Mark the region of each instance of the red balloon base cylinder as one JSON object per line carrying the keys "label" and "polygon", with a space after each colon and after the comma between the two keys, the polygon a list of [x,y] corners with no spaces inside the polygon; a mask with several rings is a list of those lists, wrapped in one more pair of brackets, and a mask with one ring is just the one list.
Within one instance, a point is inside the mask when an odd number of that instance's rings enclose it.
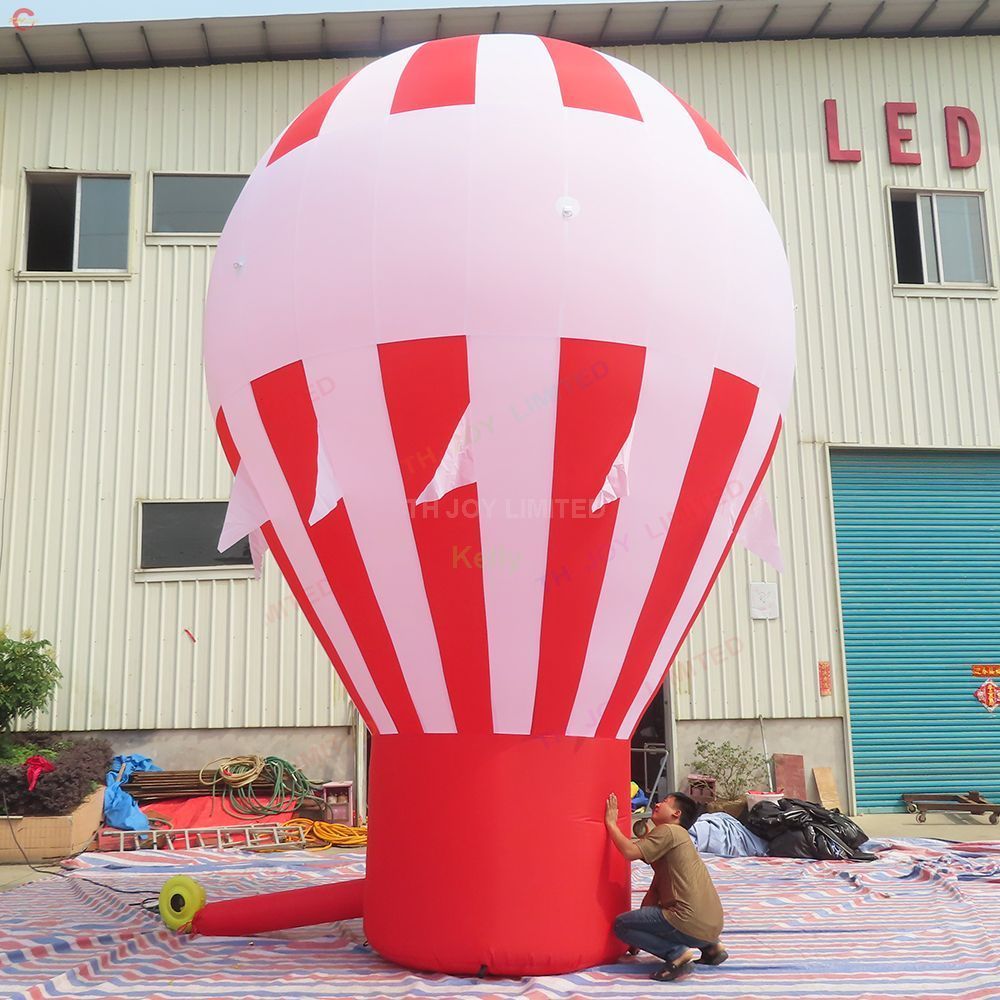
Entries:
{"label": "red balloon base cylinder", "polygon": [[535,975],[566,973],[615,960],[626,948],[611,933],[614,917],[630,907],[630,867],[611,842],[604,825],[605,801],[612,791],[618,795],[622,830],[628,829],[629,744],[625,741],[552,736],[438,734],[373,736],[370,772],[369,829],[364,922],[369,943],[385,958],[409,968],[458,974]]}

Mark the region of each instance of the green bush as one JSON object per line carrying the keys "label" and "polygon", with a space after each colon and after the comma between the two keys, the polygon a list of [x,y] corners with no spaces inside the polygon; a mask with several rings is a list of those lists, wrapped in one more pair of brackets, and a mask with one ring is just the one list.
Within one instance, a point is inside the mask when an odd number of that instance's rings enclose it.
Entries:
{"label": "green bush", "polygon": [[696,742],[694,760],[687,765],[696,772],[716,779],[716,794],[719,799],[735,799],[752,789],[756,782],[767,779],[767,761],[763,755],[749,748],[739,747],[728,742],[719,743],[700,738]]}
{"label": "green bush", "polygon": [[57,759],[59,753],[69,745],[66,740],[52,746],[43,745],[39,742],[31,741],[21,743],[10,740],[6,745],[0,745],[0,766],[15,765],[22,765],[30,758],[36,756],[44,757],[51,761]]}
{"label": "green bush", "polygon": [[5,630],[0,630],[0,748],[8,745],[10,731],[18,720],[48,706],[62,675],[51,654],[52,646],[47,640],[37,640],[30,631],[24,632],[19,640],[9,637]]}
{"label": "green bush", "polygon": [[89,738],[70,738],[60,734],[18,733],[11,737],[10,744],[15,756],[25,758],[34,754],[27,751],[32,750],[54,762],[54,772],[42,774],[35,789],[31,792],[27,788],[25,772],[22,763],[0,764],[0,817],[4,816],[4,802],[9,815],[64,815],[72,812],[96,788],[103,784],[112,758],[112,750],[108,741]]}

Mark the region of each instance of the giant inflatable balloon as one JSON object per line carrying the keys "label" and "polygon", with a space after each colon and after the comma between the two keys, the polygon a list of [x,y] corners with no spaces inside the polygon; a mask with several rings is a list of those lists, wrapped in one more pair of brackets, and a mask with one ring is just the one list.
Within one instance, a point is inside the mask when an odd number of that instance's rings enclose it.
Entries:
{"label": "giant inflatable balloon", "polygon": [[628,803],[629,739],[713,584],[773,455],[793,372],[793,311],[789,272],[780,237],[744,169],[723,139],[694,109],[639,69],[588,48],[539,37],[496,35],[431,41],[375,61],[319,97],[278,137],[247,182],[218,246],[206,311],[205,362],[212,409],[235,479],[225,542],[250,534],[257,552],[266,544],[372,733],[367,880],[347,895],[314,893],[304,911],[276,898],[206,907],[193,927],[210,933],[246,929],[346,915],[363,907],[367,939],[382,955],[405,966],[458,973],[535,974],[563,972],[611,960],[623,949],[611,933],[612,918],[630,905],[628,867],[608,843],[601,816],[609,791]]}

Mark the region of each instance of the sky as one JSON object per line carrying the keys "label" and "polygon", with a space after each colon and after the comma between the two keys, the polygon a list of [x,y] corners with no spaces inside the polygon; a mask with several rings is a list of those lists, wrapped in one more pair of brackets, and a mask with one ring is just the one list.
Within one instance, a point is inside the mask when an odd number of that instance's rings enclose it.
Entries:
{"label": "sky", "polygon": [[[72,24],[105,21],[146,21],[164,19],[208,18],[222,16],[267,16],[285,13],[326,13],[343,11],[390,10],[432,8],[497,6],[498,0],[322,0],[318,3],[313,0],[4,0],[9,10],[1,23],[9,28],[12,17],[19,7],[31,10],[36,24]],[[537,5],[540,0],[503,0],[503,5]],[[616,7],[645,0],[615,0]],[[578,3],[596,2],[606,6],[607,0],[573,0]],[[22,23],[27,15],[21,15]]]}

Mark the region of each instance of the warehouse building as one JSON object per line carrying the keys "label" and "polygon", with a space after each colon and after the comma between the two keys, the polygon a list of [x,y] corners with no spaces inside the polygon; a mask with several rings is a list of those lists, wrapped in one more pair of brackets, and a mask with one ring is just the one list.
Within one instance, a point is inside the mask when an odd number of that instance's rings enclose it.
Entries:
{"label": "warehouse building", "polygon": [[247,544],[215,552],[231,480],[208,415],[201,361],[201,315],[215,244],[242,183],[274,136],[312,99],[373,57],[431,38],[492,31],[534,33],[596,46],[647,71],[698,108],[728,141],[761,192],[788,247],[797,303],[798,379],[767,487],[784,556],[783,573],[735,549],[670,674],[663,704],[642,723],[671,746],[674,777],[683,779],[698,735],[805,756],[806,768],[832,767],[845,805],[861,811],[895,810],[908,790],[1000,792],[1000,313],[997,290],[1000,157],[1000,2],[972,0],[778,0],[688,0],[676,3],[469,6],[257,15],[187,19],[137,11],[130,23],[52,24],[22,8],[0,35],[0,500],[0,622],[53,639],[65,678],[44,728],[111,733],[120,750],[144,750],[169,767],[236,752],[277,752],[326,777],[364,777],[364,734],[349,700],[272,561],[256,580]]}

